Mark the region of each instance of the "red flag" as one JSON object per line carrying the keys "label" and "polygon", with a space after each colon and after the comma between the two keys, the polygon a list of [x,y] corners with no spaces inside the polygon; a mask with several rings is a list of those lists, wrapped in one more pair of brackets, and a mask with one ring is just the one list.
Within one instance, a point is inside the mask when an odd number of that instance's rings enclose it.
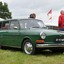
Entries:
{"label": "red flag", "polygon": [[48,11],[50,12],[47,13],[47,15],[49,18],[50,21],[52,18],[52,9]]}
{"label": "red flag", "polygon": [[52,8],[47,14],[47,15],[52,14]]}

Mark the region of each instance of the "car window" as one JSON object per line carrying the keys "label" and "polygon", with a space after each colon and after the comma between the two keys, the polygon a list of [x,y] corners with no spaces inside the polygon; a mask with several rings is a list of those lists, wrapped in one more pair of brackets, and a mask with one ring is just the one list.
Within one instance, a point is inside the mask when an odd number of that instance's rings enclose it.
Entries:
{"label": "car window", "polygon": [[20,27],[23,28],[41,28],[46,27],[42,21],[40,20],[20,20]]}
{"label": "car window", "polygon": [[8,30],[9,26],[9,21],[5,21],[3,22],[2,23],[1,28],[4,30]]}
{"label": "car window", "polygon": [[10,30],[18,30],[19,29],[19,25],[18,21],[11,21],[10,24]]}
{"label": "car window", "polygon": [[0,22],[0,31],[2,28],[2,22]]}
{"label": "car window", "polygon": [[23,22],[21,22],[20,25],[22,29],[25,28],[25,23]]}

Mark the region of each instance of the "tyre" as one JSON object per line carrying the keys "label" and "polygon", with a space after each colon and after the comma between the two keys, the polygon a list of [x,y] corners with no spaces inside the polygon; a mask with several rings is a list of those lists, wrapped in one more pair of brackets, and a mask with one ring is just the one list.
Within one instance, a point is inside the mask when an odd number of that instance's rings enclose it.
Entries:
{"label": "tyre", "polygon": [[1,46],[0,44],[0,48],[1,50]]}
{"label": "tyre", "polygon": [[0,45],[0,50],[1,48],[1,43]]}
{"label": "tyre", "polygon": [[35,53],[35,47],[32,42],[28,39],[24,41],[23,44],[22,48],[25,53],[30,55]]}

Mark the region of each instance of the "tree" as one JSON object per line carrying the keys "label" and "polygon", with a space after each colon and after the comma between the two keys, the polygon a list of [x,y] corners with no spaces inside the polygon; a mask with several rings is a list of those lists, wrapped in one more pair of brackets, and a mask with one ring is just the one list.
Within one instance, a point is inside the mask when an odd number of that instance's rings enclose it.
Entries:
{"label": "tree", "polygon": [[11,16],[11,12],[9,11],[7,3],[3,2],[5,3],[0,2],[0,18],[7,19],[11,19],[12,17]]}

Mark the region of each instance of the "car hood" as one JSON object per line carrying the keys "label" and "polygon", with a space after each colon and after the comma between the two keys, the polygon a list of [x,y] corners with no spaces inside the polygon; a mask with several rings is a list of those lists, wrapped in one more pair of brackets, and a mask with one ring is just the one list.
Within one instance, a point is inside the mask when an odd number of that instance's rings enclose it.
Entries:
{"label": "car hood", "polygon": [[61,33],[57,31],[59,30],[46,29],[32,29],[33,31],[39,33],[40,34],[42,32],[46,34],[47,35],[59,35]]}

